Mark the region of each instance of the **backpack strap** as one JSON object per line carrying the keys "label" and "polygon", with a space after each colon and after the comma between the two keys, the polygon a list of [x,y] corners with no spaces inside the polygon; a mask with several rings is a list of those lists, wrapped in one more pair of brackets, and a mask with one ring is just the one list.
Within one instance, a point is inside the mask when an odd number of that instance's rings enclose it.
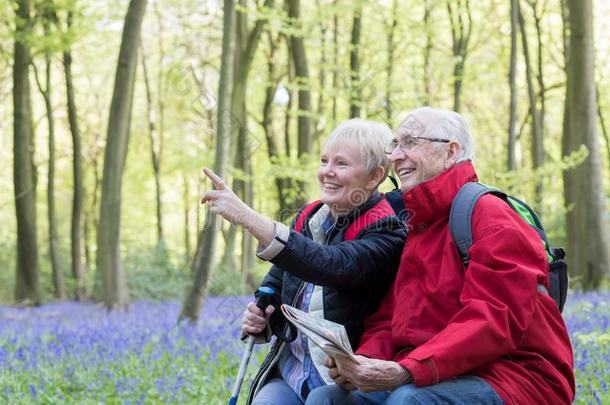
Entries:
{"label": "backpack strap", "polygon": [[343,241],[354,240],[358,235],[362,231],[367,227],[384,218],[395,215],[395,211],[385,198],[382,198],[379,202],[358,217],[349,225],[344,234]]}
{"label": "backpack strap", "polygon": [[322,201],[318,200],[306,205],[300,212],[297,217],[295,222],[294,229],[297,232],[302,233],[303,229],[304,229],[306,220],[312,215],[312,213],[322,206]]}
{"label": "backpack strap", "polygon": [[383,195],[392,208],[395,214],[401,221],[406,223],[408,219],[408,213],[403,199],[403,195],[401,190],[397,189],[390,192],[383,194]]}
{"label": "backpack strap", "polygon": [[472,234],[472,215],[474,207],[481,196],[488,194],[493,194],[507,201],[507,195],[498,189],[487,186],[477,182],[468,182],[462,186],[452,203],[449,218],[449,229],[452,237],[456,245],[465,268],[467,268],[470,260],[469,250],[473,243]]}
{"label": "backpack strap", "polygon": [[[509,203],[507,194],[495,188],[487,186],[478,182],[470,182],[461,187],[452,204],[449,217],[449,228],[452,238],[458,249],[465,269],[467,268],[470,260],[469,250],[473,243],[472,234],[472,216],[474,207],[479,199],[486,194],[492,194],[502,199],[514,210],[513,205]],[[549,295],[547,288],[541,284],[537,284],[537,290],[544,294]],[[536,220],[539,217],[535,216]],[[539,219],[537,224],[540,224]]]}

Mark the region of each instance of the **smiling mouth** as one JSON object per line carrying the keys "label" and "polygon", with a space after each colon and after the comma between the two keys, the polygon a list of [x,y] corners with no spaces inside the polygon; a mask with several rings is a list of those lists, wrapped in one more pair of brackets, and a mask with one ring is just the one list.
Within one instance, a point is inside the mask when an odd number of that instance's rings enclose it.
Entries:
{"label": "smiling mouth", "polygon": [[337,190],[341,188],[342,188],[342,186],[336,183],[324,182],[323,184],[323,188],[329,190]]}
{"label": "smiling mouth", "polygon": [[399,169],[397,174],[398,174],[399,177],[405,175],[407,175],[412,173],[417,169],[413,168],[401,168],[403,169]]}

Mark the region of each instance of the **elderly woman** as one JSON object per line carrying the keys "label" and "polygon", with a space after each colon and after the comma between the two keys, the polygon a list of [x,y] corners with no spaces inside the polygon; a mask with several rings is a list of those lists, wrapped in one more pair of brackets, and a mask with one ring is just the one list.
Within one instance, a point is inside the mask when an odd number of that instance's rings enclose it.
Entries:
{"label": "elderly woman", "polygon": [[[274,263],[261,284],[278,290],[278,301],[295,306],[312,314],[344,325],[352,346],[356,347],[364,326],[364,319],[374,312],[394,278],[406,235],[403,225],[394,214],[392,209],[377,191],[378,186],[387,176],[389,165],[384,149],[393,136],[387,126],[373,122],[354,119],[342,123],[332,133],[322,149],[317,176],[320,188],[320,200],[304,207],[297,216],[290,229],[257,213],[236,197],[216,175],[205,169],[216,189],[205,193],[202,200],[210,205],[210,209],[232,222],[241,225],[260,242],[258,257]],[[242,331],[246,334],[257,334],[266,329],[270,317],[270,329],[277,338],[253,383],[247,403],[258,404],[302,404],[312,389],[332,382],[323,363],[325,354],[300,333],[291,333],[279,310],[274,313],[270,305],[264,314],[251,302],[245,311]]]}
{"label": "elderly woman", "polygon": [[481,196],[472,212],[472,242],[468,267],[464,265],[450,233],[448,221],[453,199],[466,183],[478,180],[471,161],[473,154],[472,140],[466,121],[456,112],[424,107],[411,111],[397,129],[395,138],[387,150],[394,169],[400,178],[404,201],[409,210],[409,239],[405,246],[396,280],[376,314],[366,320],[366,328],[356,352],[360,365],[341,359],[328,359],[330,374],[338,385],[321,387],[312,392],[307,401],[307,405],[338,404],[567,404],[575,398],[572,350],[566,328],[556,303],[548,294],[549,285],[547,256],[539,235],[502,199],[490,194]]}

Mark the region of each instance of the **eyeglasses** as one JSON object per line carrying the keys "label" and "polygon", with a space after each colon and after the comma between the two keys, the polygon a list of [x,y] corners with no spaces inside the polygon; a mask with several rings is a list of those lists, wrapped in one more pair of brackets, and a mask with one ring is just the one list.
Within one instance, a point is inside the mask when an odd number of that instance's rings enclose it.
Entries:
{"label": "eyeglasses", "polygon": [[426,140],[432,142],[448,143],[452,141],[448,139],[439,138],[418,136],[411,135],[408,135],[393,139],[391,143],[385,147],[385,153],[390,156],[397,147],[398,147],[404,152],[410,151],[415,148],[419,144],[417,140]]}

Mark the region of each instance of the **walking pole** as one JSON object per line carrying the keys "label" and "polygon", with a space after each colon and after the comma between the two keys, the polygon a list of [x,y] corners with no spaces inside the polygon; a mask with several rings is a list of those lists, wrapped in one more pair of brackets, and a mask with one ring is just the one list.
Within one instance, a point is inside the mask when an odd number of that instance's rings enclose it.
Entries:
{"label": "walking pole", "polygon": [[[243,353],[239,370],[236,378],[231,397],[228,403],[230,405],[236,405],[241,386],[243,382],[248,364],[251,356],[255,338],[255,335],[248,335],[246,346]],[[264,313],[267,306],[271,304],[273,295],[275,294],[275,290],[272,288],[263,286],[258,288],[258,296],[256,302],[257,307],[261,309]]]}

